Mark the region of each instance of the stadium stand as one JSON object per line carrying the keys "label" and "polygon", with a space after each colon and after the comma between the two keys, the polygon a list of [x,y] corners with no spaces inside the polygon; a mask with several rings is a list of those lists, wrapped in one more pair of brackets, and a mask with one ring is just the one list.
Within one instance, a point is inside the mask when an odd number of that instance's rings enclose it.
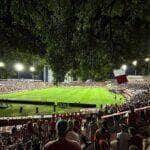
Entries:
{"label": "stadium stand", "polygon": [[82,149],[85,150],[126,150],[130,149],[149,150],[150,146],[150,108],[149,103],[150,101],[149,84],[140,82],[140,87],[136,84],[127,85],[123,86],[123,90],[126,89],[124,92],[131,93],[131,99],[125,103],[121,105],[110,105],[102,106],[94,111],[90,112],[90,109],[81,112],[62,114],[54,114],[51,116],[39,118],[35,118],[32,116],[29,118],[23,118],[17,119],[17,117],[4,119],[0,121],[1,122],[0,127],[3,121],[3,128],[8,130],[1,130],[0,135],[0,146],[2,150],[9,149],[16,149],[23,150],[21,149],[31,150],[50,149],[57,150],[61,149],[78,150]]}
{"label": "stadium stand", "polygon": [[0,80],[0,93],[7,93],[19,91],[28,90],[37,89],[46,88],[52,86],[52,84],[45,82],[43,82],[39,80],[31,80],[21,79],[23,80],[19,79],[20,80],[14,79],[8,79],[6,80]]}

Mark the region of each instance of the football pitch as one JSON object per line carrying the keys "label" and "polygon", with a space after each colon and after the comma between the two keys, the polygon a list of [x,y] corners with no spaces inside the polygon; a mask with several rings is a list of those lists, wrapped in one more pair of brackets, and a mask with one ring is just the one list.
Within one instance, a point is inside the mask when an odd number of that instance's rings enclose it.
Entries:
{"label": "football pitch", "polygon": [[[8,99],[19,100],[40,101],[58,102],[73,103],[79,103],[92,104],[96,104],[98,108],[102,103],[103,105],[110,104],[116,104],[114,103],[120,104],[124,102],[124,98],[122,95],[113,93],[108,90],[108,89],[100,87],[82,87],[78,86],[80,87],[53,87],[45,89],[40,89],[24,91],[6,94],[2,94],[0,95],[0,99]],[[7,111],[9,110],[8,114],[12,115],[11,114],[11,111],[14,112],[14,110],[19,109],[19,105],[13,104],[12,103],[11,108],[9,108],[3,110],[0,109],[1,115],[3,111],[3,115],[7,115]],[[42,108],[40,112],[46,114],[50,112],[50,110],[46,108],[49,106],[39,106]],[[23,105],[28,109],[27,112],[31,114],[35,114],[30,111],[36,106],[30,105],[32,106]],[[47,113],[46,110],[49,110]],[[13,115],[17,115],[16,113]],[[61,112],[60,108],[59,111]],[[70,110],[65,110],[68,111]]]}

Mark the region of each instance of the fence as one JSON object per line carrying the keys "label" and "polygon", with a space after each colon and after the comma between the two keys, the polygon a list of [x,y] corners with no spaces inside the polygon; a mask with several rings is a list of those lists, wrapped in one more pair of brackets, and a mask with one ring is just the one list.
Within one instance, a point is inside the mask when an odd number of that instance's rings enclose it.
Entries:
{"label": "fence", "polygon": [[[39,119],[43,119],[47,120],[53,117],[53,115],[46,115],[40,116],[42,115],[37,115],[35,116],[29,116],[23,117],[25,116],[15,117],[4,117],[0,118],[0,133],[5,132],[10,132],[12,128],[12,124],[13,126],[16,122],[19,126],[20,124],[24,124],[28,121],[32,119],[33,121],[37,121]],[[120,112],[109,115],[102,116],[102,119],[114,118],[114,116],[118,116],[123,115],[130,112],[131,111],[123,111],[125,112]],[[144,107],[135,109],[136,113],[138,111],[145,110],[149,110],[150,108],[150,106],[148,106]],[[78,115],[79,113],[75,114],[73,115]],[[85,115],[87,114],[82,114]]]}

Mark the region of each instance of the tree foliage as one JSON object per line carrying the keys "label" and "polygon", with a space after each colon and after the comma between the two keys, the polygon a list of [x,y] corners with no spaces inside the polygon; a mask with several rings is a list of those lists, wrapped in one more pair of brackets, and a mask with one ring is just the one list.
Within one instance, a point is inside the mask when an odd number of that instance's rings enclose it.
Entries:
{"label": "tree foliage", "polygon": [[[149,14],[150,2],[147,0],[124,0],[120,1],[116,0],[41,0],[1,0],[0,11],[0,45],[1,49],[0,54],[1,58],[11,58],[13,55],[17,60],[20,53],[25,53],[30,56],[38,55],[43,57],[51,67],[54,72],[56,82],[63,81],[66,72],[71,71],[74,78],[81,77],[83,81],[89,78],[98,79],[108,78],[108,73],[112,71],[112,69],[118,67],[123,63],[133,61],[131,60],[142,58],[150,54],[149,46],[150,32],[149,27],[150,19]],[[23,56],[24,62],[29,57]]]}

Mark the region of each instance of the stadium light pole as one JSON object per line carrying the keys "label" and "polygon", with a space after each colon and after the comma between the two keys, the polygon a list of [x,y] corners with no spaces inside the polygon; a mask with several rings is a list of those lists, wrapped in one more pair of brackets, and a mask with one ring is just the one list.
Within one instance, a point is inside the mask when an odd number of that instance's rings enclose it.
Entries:
{"label": "stadium light pole", "polygon": [[127,70],[127,66],[128,65],[124,64],[121,66],[121,70],[122,68],[125,72]]}
{"label": "stadium light pole", "polygon": [[5,67],[5,63],[4,62],[0,62],[0,72],[0,78],[2,78],[2,70],[1,72],[2,69],[1,68],[4,68]]}
{"label": "stadium light pole", "polygon": [[32,74],[32,78],[34,81],[34,77],[35,67],[33,66],[32,65],[29,69]]}
{"label": "stadium light pole", "polygon": [[0,62],[0,68],[1,68],[5,67],[5,63],[4,62]]}
{"label": "stadium light pole", "polygon": [[134,60],[132,63],[133,67],[134,65],[135,75],[137,74],[136,69],[137,64],[137,60]]}
{"label": "stadium light pole", "polygon": [[145,60],[144,58],[145,62],[149,62],[150,60],[150,58],[145,58]]}
{"label": "stadium light pole", "polygon": [[20,71],[21,73],[24,69],[24,68],[23,64],[19,63],[16,63],[14,66],[14,67],[18,74],[18,80],[20,77]]}
{"label": "stadium light pole", "polygon": [[144,60],[147,64],[147,74],[149,74],[149,66],[150,58],[146,57],[148,58],[145,58]]}

